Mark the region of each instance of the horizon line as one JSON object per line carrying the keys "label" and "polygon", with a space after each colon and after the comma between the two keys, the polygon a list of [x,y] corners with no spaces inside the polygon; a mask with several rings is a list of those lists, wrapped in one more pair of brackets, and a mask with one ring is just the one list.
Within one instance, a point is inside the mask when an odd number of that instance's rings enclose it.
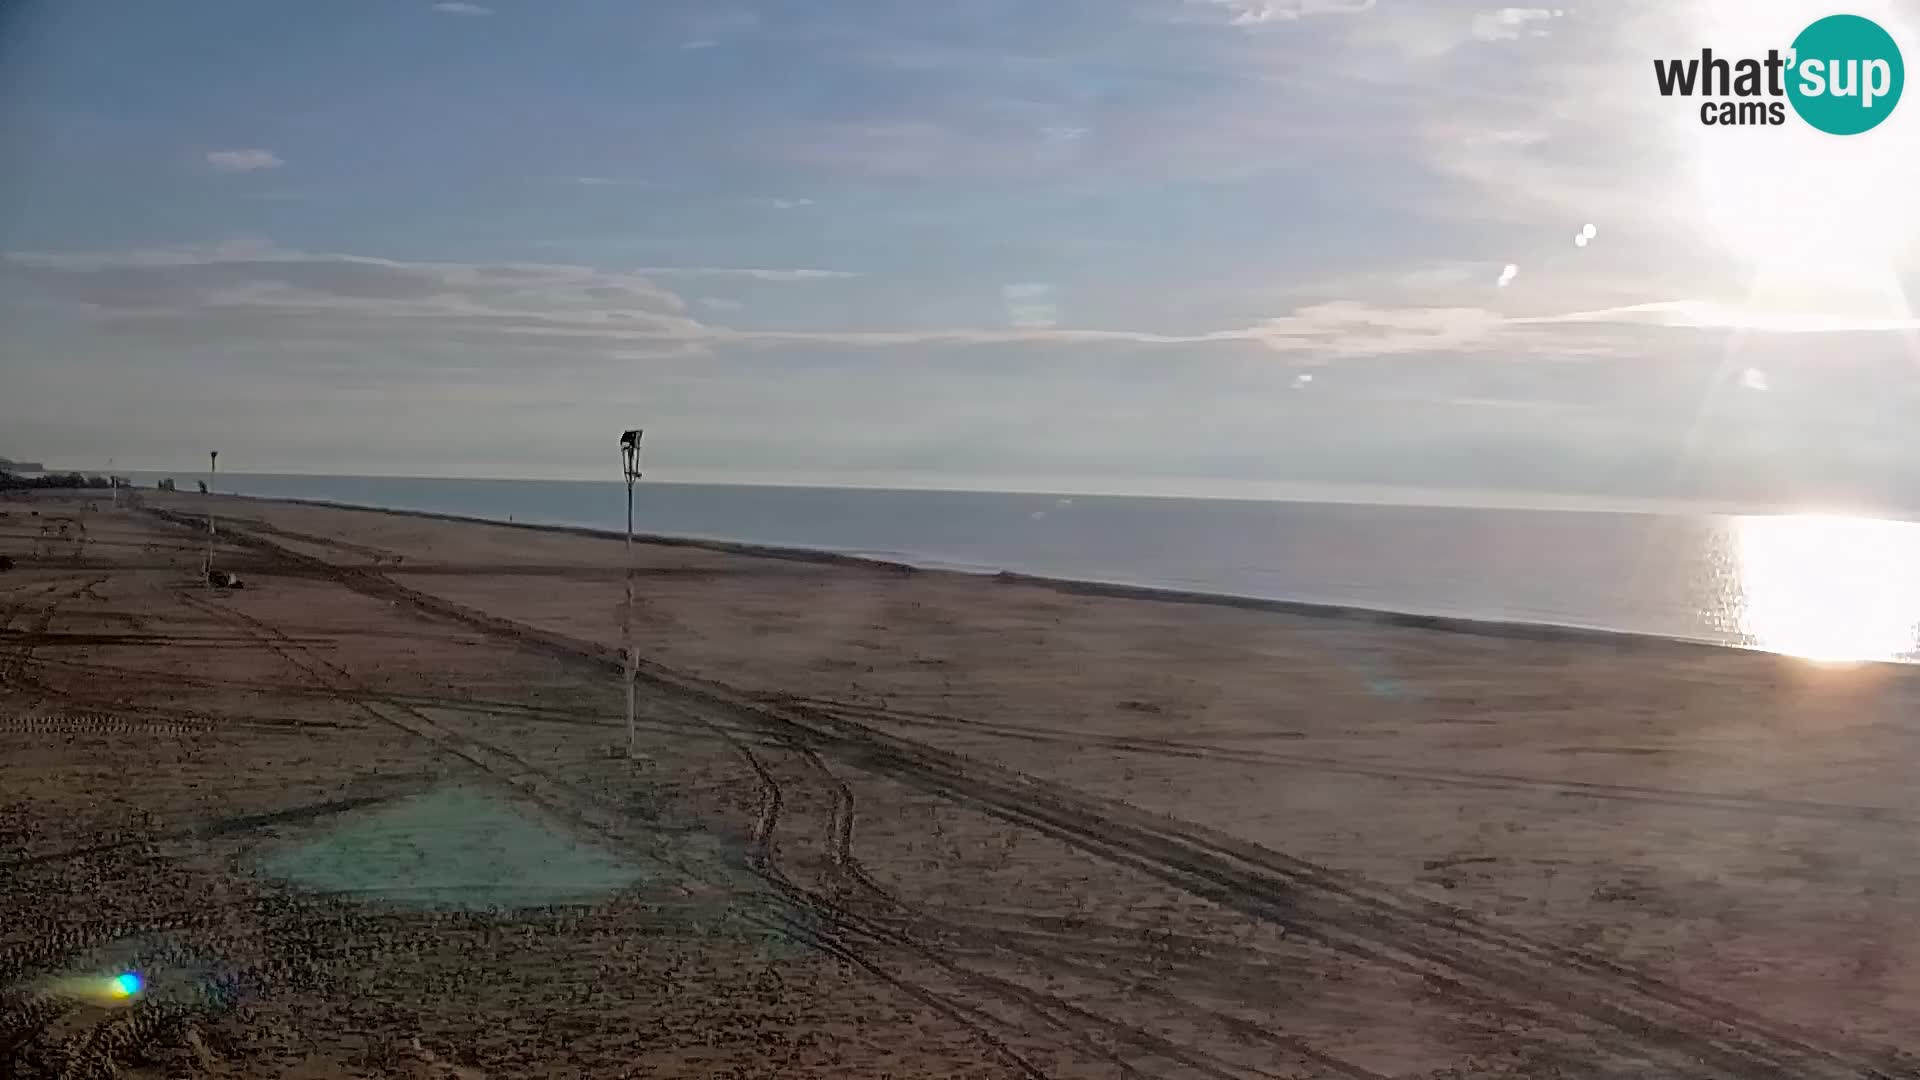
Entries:
{"label": "horizon line", "polygon": [[[1126,489],[1091,477],[1058,478],[1056,483],[1020,481],[1014,478],[967,477],[944,483],[935,478],[866,480],[844,477],[801,480],[733,472],[720,476],[644,478],[639,486],[771,488],[942,494],[1021,495],[1039,497],[1290,503],[1423,508],[1739,516],[1819,513],[1871,517],[1899,514],[1903,507],[1826,504],[1801,496],[1737,499],[1714,497],[1595,494],[1515,488],[1475,489],[1365,483],[1237,480],[1172,477]],[[589,483],[621,486],[617,477],[322,472],[234,471],[217,477],[513,483]],[[206,478],[205,469],[117,468],[118,475]],[[93,471],[62,467],[43,470],[48,473]]]}

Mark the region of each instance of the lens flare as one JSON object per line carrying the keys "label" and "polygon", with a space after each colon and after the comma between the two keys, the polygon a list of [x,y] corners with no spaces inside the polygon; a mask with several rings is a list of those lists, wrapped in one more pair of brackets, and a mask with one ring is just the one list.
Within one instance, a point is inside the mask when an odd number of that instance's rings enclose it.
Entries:
{"label": "lens flare", "polygon": [[125,972],[115,977],[110,983],[109,992],[110,996],[122,1000],[131,998],[138,995],[144,989],[144,982],[138,974],[133,972]]}

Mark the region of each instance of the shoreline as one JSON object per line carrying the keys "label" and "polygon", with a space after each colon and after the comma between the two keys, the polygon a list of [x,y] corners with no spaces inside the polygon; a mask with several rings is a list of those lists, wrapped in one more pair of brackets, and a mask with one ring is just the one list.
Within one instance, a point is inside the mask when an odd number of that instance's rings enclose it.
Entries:
{"label": "shoreline", "polygon": [[[1066,577],[990,568],[973,571],[946,566],[935,567],[832,550],[707,538],[635,532],[635,544],[706,550],[725,554],[879,570],[904,575],[942,575],[1043,588],[1063,594],[1197,606],[1222,607],[1341,622],[1511,640],[1576,643],[1625,649],[1734,652],[1798,659],[1750,645],[1600,627],[1456,615],[1184,589],[1118,581]],[[597,539],[624,540],[624,532],[589,526],[503,520],[433,511],[393,508],[326,500],[216,492],[218,498],[256,503],[361,512],[461,524],[475,524]],[[1913,661],[1875,659],[1843,662],[1848,666],[1913,667]]]}

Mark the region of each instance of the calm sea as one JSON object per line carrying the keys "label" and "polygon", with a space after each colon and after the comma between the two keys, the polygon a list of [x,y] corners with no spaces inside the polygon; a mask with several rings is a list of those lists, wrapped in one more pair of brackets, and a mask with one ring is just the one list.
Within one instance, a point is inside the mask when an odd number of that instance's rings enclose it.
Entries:
{"label": "calm sea", "polygon": [[[1825,659],[1920,659],[1920,524],[1824,515],[1721,516],[1554,510],[1474,509],[1186,499],[643,483],[636,490],[636,527],[640,532],[856,553],[928,566],[986,572],[1009,570],[1050,576],[1441,615],[1557,624],[1750,646]],[[624,495],[620,483],[256,475],[221,476],[221,491],[616,530],[624,524]]]}

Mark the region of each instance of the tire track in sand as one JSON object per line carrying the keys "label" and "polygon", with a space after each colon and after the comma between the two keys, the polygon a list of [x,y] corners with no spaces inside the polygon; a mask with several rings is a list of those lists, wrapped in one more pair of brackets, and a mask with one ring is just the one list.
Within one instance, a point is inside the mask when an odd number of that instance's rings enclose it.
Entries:
{"label": "tire track in sand", "polygon": [[[634,848],[624,828],[626,813],[578,791],[522,758],[483,739],[457,734],[408,705],[383,701],[384,708],[342,692],[340,702],[377,720],[392,725],[477,768],[537,804],[627,850]],[[780,931],[794,941],[851,963],[971,1031],[990,1053],[1030,1080],[1044,1080],[1045,1074],[986,1028],[968,1007],[890,973],[862,951],[832,933],[794,918],[791,911],[773,910],[750,918],[760,925]],[[285,638],[269,623],[183,591],[178,596],[187,605],[234,624],[252,628],[262,645],[330,691],[351,686],[351,674]],[[778,786],[769,773],[760,772],[764,792],[750,856],[751,868],[765,880],[776,884],[766,850],[778,818],[780,799]],[[666,859],[679,873],[708,885],[725,885],[678,860]],[[641,854],[660,859],[659,851],[645,848]]]}
{"label": "tire track in sand", "polygon": [[[840,715],[763,703],[728,686],[647,662],[640,675],[655,692],[716,709],[807,745],[876,775],[888,776],[1034,829],[1350,956],[1420,976],[1466,1005],[1497,1009],[1517,1019],[1598,1042],[1617,1052],[1664,1061],[1667,1076],[1786,1079],[1896,1076],[1864,1053],[1698,994],[1670,986],[1605,957],[1537,941],[1493,926],[1463,911],[1397,895],[1389,889],[1217,833],[908,740]],[[417,609],[507,637],[531,649],[617,667],[614,650],[536,629],[399,585],[377,573],[337,567],[250,537],[248,543],[324,569],[346,586],[383,599],[404,599]]]}

